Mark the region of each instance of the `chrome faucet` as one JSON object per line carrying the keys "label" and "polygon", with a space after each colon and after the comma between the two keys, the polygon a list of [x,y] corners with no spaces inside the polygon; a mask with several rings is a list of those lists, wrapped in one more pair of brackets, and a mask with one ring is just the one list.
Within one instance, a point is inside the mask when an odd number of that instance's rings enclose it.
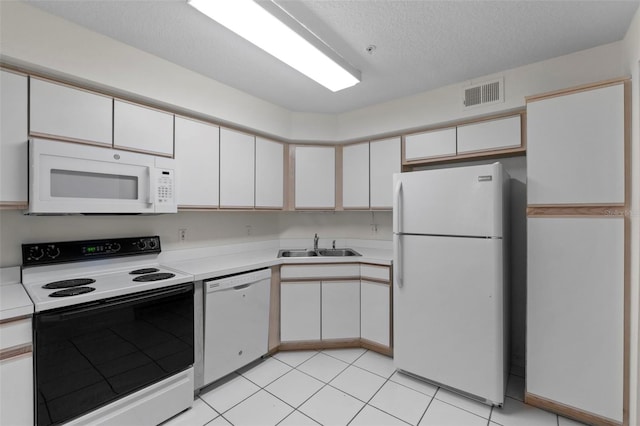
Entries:
{"label": "chrome faucet", "polygon": [[314,250],[317,251],[318,249],[318,244],[319,238],[317,232],[314,237]]}

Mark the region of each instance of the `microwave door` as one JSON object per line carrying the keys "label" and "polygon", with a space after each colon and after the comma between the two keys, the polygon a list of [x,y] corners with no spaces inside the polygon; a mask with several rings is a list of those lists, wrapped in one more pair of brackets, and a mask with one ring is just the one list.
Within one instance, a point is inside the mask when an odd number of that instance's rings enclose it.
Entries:
{"label": "microwave door", "polygon": [[[30,165],[29,213],[42,214],[85,213],[154,213],[154,193],[151,188],[152,182],[153,164],[126,164],[86,157],[80,158],[40,153],[35,162]],[[94,148],[108,153],[113,151]]]}

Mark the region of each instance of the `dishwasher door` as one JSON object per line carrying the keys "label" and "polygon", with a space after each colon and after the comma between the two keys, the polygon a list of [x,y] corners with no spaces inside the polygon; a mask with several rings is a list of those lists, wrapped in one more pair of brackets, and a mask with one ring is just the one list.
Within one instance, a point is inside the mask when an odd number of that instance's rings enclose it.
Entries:
{"label": "dishwasher door", "polygon": [[215,381],[261,357],[268,352],[269,310],[271,273],[270,268],[258,271],[231,276],[220,279],[204,281],[205,302],[204,323],[204,386]]}

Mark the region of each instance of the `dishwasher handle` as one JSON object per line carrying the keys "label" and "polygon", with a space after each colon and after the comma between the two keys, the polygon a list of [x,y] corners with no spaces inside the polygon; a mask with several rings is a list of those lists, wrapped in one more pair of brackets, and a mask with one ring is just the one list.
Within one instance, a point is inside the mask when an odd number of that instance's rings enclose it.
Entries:
{"label": "dishwasher handle", "polygon": [[265,280],[269,280],[271,277],[271,272],[269,268],[260,270],[243,273],[207,280],[204,281],[204,287],[207,293],[231,289],[238,289],[246,288],[252,284]]}

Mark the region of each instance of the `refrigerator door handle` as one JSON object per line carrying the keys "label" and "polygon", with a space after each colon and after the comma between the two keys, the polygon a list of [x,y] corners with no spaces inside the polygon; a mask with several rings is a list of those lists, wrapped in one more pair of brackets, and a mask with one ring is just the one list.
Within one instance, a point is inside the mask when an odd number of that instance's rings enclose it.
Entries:
{"label": "refrigerator door handle", "polygon": [[403,287],[402,270],[402,249],[400,240],[402,208],[402,181],[398,180],[394,189],[394,209],[393,213],[394,217],[393,230],[394,254],[394,281],[399,287]]}
{"label": "refrigerator door handle", "polygon": [[394,249],[394,262],[393,269],[394,281],[399,288],[403,287],[402,258],[402,247],[400,239],[401,239],[402,235],[394,233],[393,235]]}
{"label": "refrigerator door handle", "polygon": [[397,234],[401,232],[400,226],[401,222],[402,208],[402,181],[398,180],[395,186],[394,191],[394,214],[393,233]]}

